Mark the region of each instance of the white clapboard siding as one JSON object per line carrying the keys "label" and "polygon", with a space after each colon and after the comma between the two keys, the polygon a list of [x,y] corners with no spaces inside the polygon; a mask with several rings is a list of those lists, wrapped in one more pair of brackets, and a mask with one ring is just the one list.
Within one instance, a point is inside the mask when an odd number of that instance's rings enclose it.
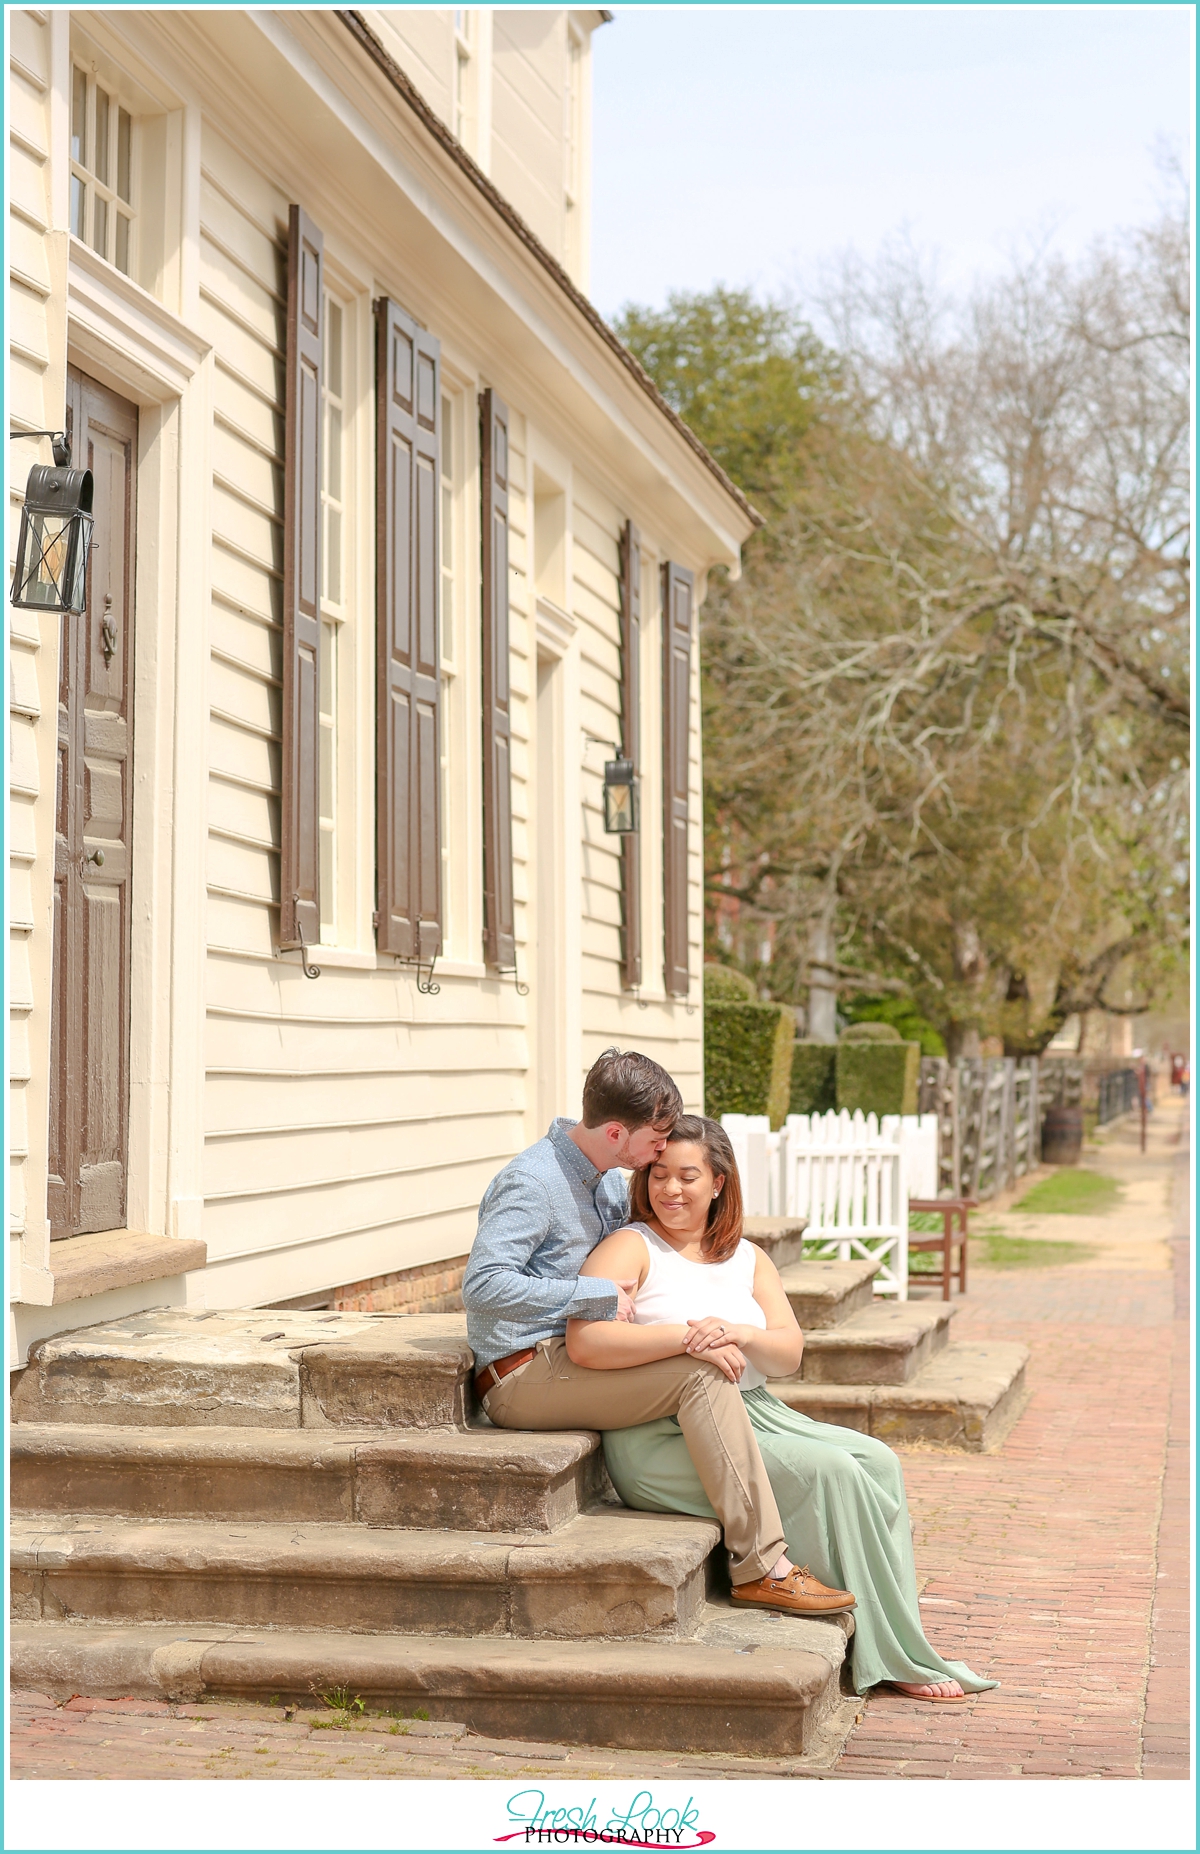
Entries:
{"label": "white clapboard siding", "polygon": [[[611,1043],[637,1048],[662,1063],[675,1078],[690,1111],[702,1109],[702,1019],[698,1008],[662,996],[661,900],[654,879],[646,880],[646,864],[661,876],[661,855],[643,858],[642,931],[645,995],[640,1000],[622,986],[620,840],[604,832],[602,782],[608,749],[595,744],[583,754],[583,896],[582,953],[584,1070]],[[581,721],[593,741],[619,742],[621,736],[619,566],[619,537],[627,515],[577,471],[574,477],[571,596],[580,628]],[[642,837],[661,837],[661,784],[657,767],[661,736],[655,708],[661,683],[658,573],[649,574],[649,599],[643,597],[643,650]],[[699,728],[692,740],[694,843],[688,879],[693,973],[700,972],[699,779]]]}
{"label": "white clapboard siding", "polygon": [[[208,826],[208,944],[204,1188],[211,1304],[234,1304],[238,1296],[283,1298],[467,1249],[479,1194],[490,1177],[524,1142],[526,1043],[515,985],[444,977],[439,997],[421,997],[404,970],[324,966],[318,982],[305,981],[296,959],[276,957],[280,816],[282,522],[284,427],[282,394],[288,201],[216,136],[205,131],[200,263],[203,326],[214,347],[213,513]],[[526,572],[523,420],[514,414],[512,437],[513,798],[518,957],[527,947],[529,604]]]}
{"label": "white clapboard siding", "polygon": [[[48,1073],[44,1059],[31,1074],[29,1049],[49,1050],[49,992],[56,690],[58,621],[10,608],[9,775],[8,847],[10,898],[8,929],[9,1017],[8,1133],[9,1137],[9,1229],[17,1233],[46,1228],[44,1179],[47,1165]],[[61,365],[51,368],[49,327],[50,21],[43,11],[9,8],[8,133],[8,389],[6,409],[11,425],[32,430],[60,424],[63,384]],[[33,463],[49,461],[45,444],[7,440],[10,470],[5,574],[11,580],[25,479]],[[13,1269],[9,1291],[21,1296],[21,1270]]]}
{"label": "white clapboard siding", "polygon": [[491,177],[554,256],[562,258],[564,250],[564,221],[563,162],[566,17],[560,10],[495,9],[493,15],[492,118]]}

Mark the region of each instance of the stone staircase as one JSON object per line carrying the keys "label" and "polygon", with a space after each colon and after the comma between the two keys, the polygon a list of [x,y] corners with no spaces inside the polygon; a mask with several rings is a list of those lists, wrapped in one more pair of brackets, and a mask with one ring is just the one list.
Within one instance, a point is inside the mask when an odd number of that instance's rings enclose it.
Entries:
{"label": "stone staircase", "polygon": [[852,1618],[800,1619],[731,1608],[718,1526],[705,1520],[629,1512],[614,1501],[595,1434],[498,1432],[475,1412],[463,1317],[161,1311],[47,1340],[36,1346],[12,1394],[12,1681],[63,1696],[275,1699],[320,1706],[322,1694],[343,1688],[379,1711],[414,1710],[507,1738],[807,1759],[826,1768],[853,1714],[840,1689]]}
{"label": "stone staircase", "polygon": [[922,1441],[977,1452],[998,1446],[1029,1400],[1024,1381],[1029,1349],[1015,1342],[950,1343],[950,1328],[958,1304],[939,1300],[892,1301],[872,1298],[877,1263],[865,1260],[845,1263],[805,1261],[781,1268],[785,1291],[806,1337],[799,1375],[771,1383],[770,1390],[786,1404],[818,1420],[871,1434],[895,1447]]}

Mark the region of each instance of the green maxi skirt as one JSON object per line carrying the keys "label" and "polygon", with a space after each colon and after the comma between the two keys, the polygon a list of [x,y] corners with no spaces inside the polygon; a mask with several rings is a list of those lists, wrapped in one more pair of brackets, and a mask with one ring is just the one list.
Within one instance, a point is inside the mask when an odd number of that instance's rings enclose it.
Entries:
{"label": "green maxi skirt", "polygon": [[[922,1683],[956,1679],[968,1693],[990,1689],[999,1683],[975,1675],[964,1663],[944,1660],[925,1639],[919,1608],[910,1526],[901,1463],[885,1444],[850,1429],[824,1424],[797,1413],[760,1386],[743,1394],[780,1511],[789,1556],[830,1586],[851,1591],[857,1598],[851,1655],[855,1690],[861,1694],[882,1680]],[[625,1505],[636,1509],[714,1517],[675,1417],[666,1417],[635,1427],[604,1432],[603,1442],[608,1471]]]}

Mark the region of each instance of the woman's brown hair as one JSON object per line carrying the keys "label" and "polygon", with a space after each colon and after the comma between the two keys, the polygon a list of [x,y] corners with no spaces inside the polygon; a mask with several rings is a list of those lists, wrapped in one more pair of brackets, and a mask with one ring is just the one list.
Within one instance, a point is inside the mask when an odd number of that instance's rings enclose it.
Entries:
{"label": "woman's brown hair", "polygon": [[[719,1123],[705,1117],[686,1115],[679,1117],[668,1137],[668,1144],[684,1142],[699,1144],[714,1176],[723,1176],[724,1183],[719,1195],[709,1204],[707,1229],[701,1245],[703,1254],[714,1263],[728,1260],[736,1250],[743,1234],[743,1202],[737,1165],[728,1135]],[[633,1172],[630,1190],[632,1220],[649,1221],[653,1219],[648,1190],[650,1165]]]}

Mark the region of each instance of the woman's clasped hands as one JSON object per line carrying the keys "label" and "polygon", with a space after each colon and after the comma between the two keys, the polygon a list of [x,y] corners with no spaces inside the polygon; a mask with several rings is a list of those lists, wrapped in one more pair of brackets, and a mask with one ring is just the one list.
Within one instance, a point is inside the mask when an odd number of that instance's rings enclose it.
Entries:
{"label": "woman's clasped hands", "polygon": [[742,1345],[745,1328],[733,1323],[727,1325],[714,1315],[698,1320],[687,1320],[688,1333],[683,1350],[689,1355],[702,1357],[718,1366],[732,1383],[739,1383],[746,1369],[747,1361]]}

